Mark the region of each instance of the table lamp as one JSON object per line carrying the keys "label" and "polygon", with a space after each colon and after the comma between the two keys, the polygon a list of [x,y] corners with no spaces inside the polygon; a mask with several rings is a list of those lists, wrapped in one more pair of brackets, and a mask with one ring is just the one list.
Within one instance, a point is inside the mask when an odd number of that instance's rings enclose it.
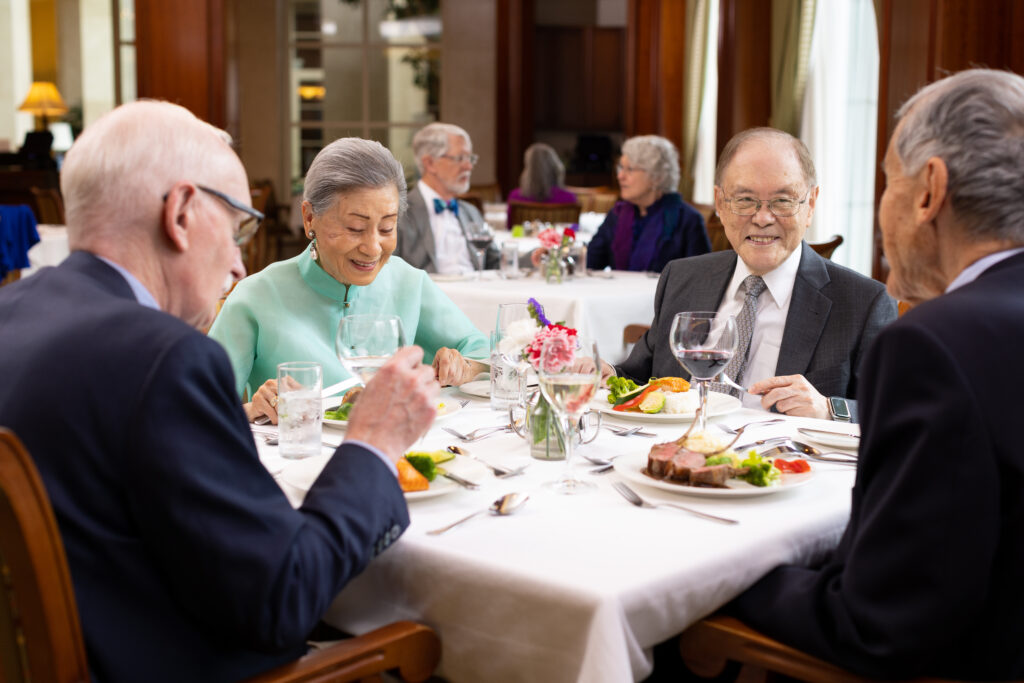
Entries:
{"label": "table lamp", "polygon": [[62,99],[54,83],[50,82],[33,82],[28,94],[17,110],[36,115],[36,130],[46,130],[48,125],[47,117],[58,116],[67,112],[68,108]]}

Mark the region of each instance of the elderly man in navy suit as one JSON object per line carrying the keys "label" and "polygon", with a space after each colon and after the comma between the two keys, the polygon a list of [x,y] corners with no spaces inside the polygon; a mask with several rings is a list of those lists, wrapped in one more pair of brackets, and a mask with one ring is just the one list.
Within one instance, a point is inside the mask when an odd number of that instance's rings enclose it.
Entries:
{"label": "elderly man in navy suit", "polygon": [[865,360],[859,394],[862,416],[860,457],[849,524],[835,554],[818,567],[777,567],[731,606],[740,618],[784,642],[872,678],[939,677],[960,680],[1024,680],[1024,593],[1021,589],[1024,548],[1024,456],[1020,443],[1020,399],[1013,398],[1024,384],[1020,350],[1024,332],[1024,82],[1020,75],[979,69],[960,73],[927,86],[904,105],[885,158],[886,189],[878,211],[885,253],[891,266],[888,291],[916,306],[880,334]]}
{"label": "elderly man in navy suit", "polygon": [[880,329],[897,317],[896,305],[881,284],[821,257],[802,241],[811,222],[818,194],[815,166],[804,143],[788,134],[771,128],[754,128],[738,134],[724,147],[715,174],[715,205],[733,250],[674,260],[664,269],[655,294],[655,316],[650,329],[637,343],[628,359],[613,370],[643,383],[651,376],[673,376],[683,372],[667,343],[674,314],[684,311],[713,311],[748,318],[747,337],[741,339],[736,355],[724,372],[747,389],[743,403],[792,415],[847,420],[856,419],[855,395],[861,359]]}
{"label": "elderly man in navy suit", "polygon": [[65,262],[0,290],[0,424],[14,430],[33,456],[50,496],[66,549],[93,679],[106,681],[237,681],[296,658],[305,651],[304,640],[339,590],[400,535],[410,522],[393,464],[433,421],[438,387],[418,348],[403,349],[370,383],[352,413],[348,433],[299,508],[294,510],[260,461],[234,386],[233,372],[224,349],[196,329],[209,326],[226,283],[244,276],[239,247],[253,234],[261,216],[251,208],[245,170],[223,134],[176,105],[148,101],[124,105],[89,126],[68,153],[61,177],[72,254]]}
{"label": "elderly man in navy suit", "polygon": [[[421,178],[408,195],[408,210],[400,219],[398,225],[399,238],[395,254],[414,266],[432,273],[457,274],[473,271],[477,263],[477,254],[468,240],[467,231],[470,225],[483,223],[483,217],[473,205],[457,198],[469,190],[471,173],[479,157],[473,153],[471,139],[465,130],[453,124],[432,123],[417,132],[413,139],[413,151]],[[499,266],[500,252],[493,242],[485,252],[483,268],[495,269]]]}

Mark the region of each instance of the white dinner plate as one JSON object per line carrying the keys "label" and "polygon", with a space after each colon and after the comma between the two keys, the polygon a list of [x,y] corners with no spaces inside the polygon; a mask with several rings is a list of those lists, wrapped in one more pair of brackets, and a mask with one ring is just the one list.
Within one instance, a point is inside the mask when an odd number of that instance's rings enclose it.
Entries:
{"label": "white dinner plate", "polygon": [[[490,379],[481,379],[468,382],[458,386],[459,391],[467,395],[480,398],[490,398]],[[529,374],[527,381],[527,392],[537,389],[539,385],[534,375]]]}
{"label": "white dinner plate", "polygon": [[[435,422],[445,419],[460,411],[462,407],[458,401],[451,399],[440,402],[437,416],[435,418]],[[343,428],[347,427],[348,420],[341,420],[331,419],[324,417],[323,424],[334,427]],[[340,397],[335,397],[338,399],[332,404],[329,399],[325,401],[324,410],[334,410],[340,403]]]}
{"label": "white dinner plate", "polygon": [[[607,402],[608,390],[601,390],[591,403],[591,407],[611,417],[633,422],[662,422],[671,423],[690,422],[695,418],[695,413],[660,413],[650,414],[638,412],[626,412],[614,411],[612,404]],[[717,392],[708,391],[708,417],[720,416],[740,409],[742,405],[740,399],[730,395]],[[697,392],[696,388],[692,388],[691,392]]]}
{"label": "white dinner plate", "polygon": [[791,474],[783,473],[779,484],[775,486],[759,487],[737,479],[730,479],[727,484],[728,488],[694,487],[648,477],[644,472],[648,458],[647,453],[634,453],[617,458],[614,462],[614,469],[624,478],[634,483],[678,494],[705,497],[749,497],[769,495],[797,488],[810,482],[814,476],[813,464],[811,472],[800,474]]}
{"label": "white dinner plate", "polygon": [[842,434],[829,431],[810,428],[797,428],[801,435],[814,443],[828,447],[834,447],[846,450],[857,450],[860,443],[860,437],[851,435],[860,431],[858,425],[843,424],[842,429],[849,431],[849,434]]}

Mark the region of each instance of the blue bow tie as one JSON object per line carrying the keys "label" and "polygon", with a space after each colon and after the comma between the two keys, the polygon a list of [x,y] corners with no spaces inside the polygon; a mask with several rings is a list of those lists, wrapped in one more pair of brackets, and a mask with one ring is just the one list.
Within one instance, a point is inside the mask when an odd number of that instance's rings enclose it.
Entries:
{"label": "blue bow tie", "polygon": [[458,209],[458,201],[454,198],[450,199],[447,203],[438,198],[433,199],[435,213],[439,214],[446,210],[450,210],[457,218],[459,212]]}

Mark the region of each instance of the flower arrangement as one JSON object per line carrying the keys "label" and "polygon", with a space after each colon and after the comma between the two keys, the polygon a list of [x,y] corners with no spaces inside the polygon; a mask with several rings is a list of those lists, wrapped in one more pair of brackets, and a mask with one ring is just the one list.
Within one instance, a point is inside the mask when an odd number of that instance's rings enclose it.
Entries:
{"label": "flower arrangement", "polygon": [[563,229],[560,234],[556,228],[550,227],[543,230],[537,235],[542,248],[547,249],[543,259],[543,272],[548,282],[561,282],[564,274],[569,248],[575,241],[576,231],[571,225]]}

